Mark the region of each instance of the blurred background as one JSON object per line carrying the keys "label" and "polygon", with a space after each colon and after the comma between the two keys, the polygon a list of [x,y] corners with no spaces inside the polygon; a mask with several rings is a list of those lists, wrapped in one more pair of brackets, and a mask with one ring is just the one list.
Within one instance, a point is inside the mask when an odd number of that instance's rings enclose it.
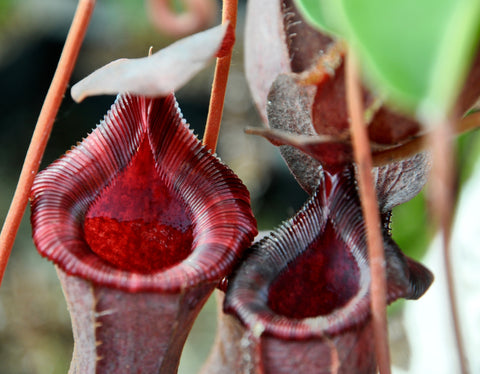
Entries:
{"label": "blurred background", "polygon": [[[55,69],[77,2],[73,0],[0,0],[0,221],[2,225],[12,197],[31,135]],[[0,292],[0,374],[59,374],[67,372],[72,354],[73,342],[68,312],[53,265],[40,257],[33,245],[27,210],[15,244]],[[251,193],[253,209],[261,230],[271,229],[295,213],[307,198],[288,171],[277,150],[264,140],[244,133],[245,126],[260,126],[261,122],[252,103],[243,72],[243,33],[245,1],[240,1],[237,42],[234,51],[218,151],[219,156],[242,178]],[[151,45],[155,52],[174,40],[160,33],[150,23],[144,1],[116,0],[98,2],[72,78],[73,84],[97,68],[121,57],[145,57]],[[90,98],[79,104],[73,103],[68,91],[58,114],[42,165],[42,169],[87,135],[103,117],[114,101],[112,96]],[[426,252],[435,233],[428,223],[424,194],[394,211],[394,235],[400,246],[414,258],[421,258]],[[196,373],[207,355],[215,333],[215,301],[212,297],[201,313],[188,340],[181,363],[180,374]],[[181,110],[195,132],[201,138],[206,117],[214,64],[177,93]],[[404,303],[395,303],[389,312],[393,361],[399,369],[409,373],[411,350],[404,324]],[[459,165],[460,182],[464,184],[474,172],[480,144],[478,133],[460,138]]]}

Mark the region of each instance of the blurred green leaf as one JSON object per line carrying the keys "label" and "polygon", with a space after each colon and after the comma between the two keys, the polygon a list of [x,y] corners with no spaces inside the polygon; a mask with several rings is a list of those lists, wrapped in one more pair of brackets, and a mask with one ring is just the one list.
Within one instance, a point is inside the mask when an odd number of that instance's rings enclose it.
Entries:
{"label": "blurred green leaf", "polygon": [[473,172],[475,167],[476,163],[480,161],[480,131],[477,129],[476,131],[470,132],[463,134],[458,138],[457,147],[457,154],[458,156],[457,161],[460,168],[459,179],[460,186],[462,185],[469,179]]}
{"label": "blurred green leaf", "polygon": [[462,83],[480,36],[480,0],[398,0],[394,1],[374,0],[363,1],[357,0],[296,0],[299,7],[315,26],[344,37],[357,53],[366,75],[376,89],[386,96],[388,100],[412,113],[416,113],[423,117],[445,117],[451,108]]}
{"label": "blurred green leaf", "polygon": [[318,0],[296,0],[296,5],[306,19],[313,25],[319,29],[335,34],[343,35],[343,28],[339,25],[341,25],[342,12],[339,8],[339,2],[334,0],[326,0],[322,1]]}
{"label": "blurred green leaf", "polygon": [[426,252],[433,235],[433,227],[428,221],[428,213],[426,209],[426,204],[424,192],[422,192],[411,200],[394,208],[392,218],[392,236],[404,253],[408,256],[418,260],[422,258]]}
{"label": "blurred green leaf", "polygon": [[4,24],[8,21],[11,14],[11,12],[13,8],[13,0],[0,0],[0,30]]}

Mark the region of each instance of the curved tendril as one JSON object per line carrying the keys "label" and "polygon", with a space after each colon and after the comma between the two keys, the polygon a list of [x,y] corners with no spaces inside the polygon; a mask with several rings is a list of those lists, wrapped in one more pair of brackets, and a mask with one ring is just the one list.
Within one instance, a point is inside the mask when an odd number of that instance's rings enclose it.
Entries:
{"label": "curved tendril", "polygon": [[215,1],[211,0],[182,0],[185,11],[178,13],[173,9],[170,0],[148,0],[149,15],[156,28],[165,33],[174,37],[180,37],[195,33],[210,26],[214,22],[217,11],[217,6]]}
{"label": "curved tendril", "polygon": [[[425,150],[429,149],[428,137],[432,134],[427,134],[416,137],[401,145],[384,151],[377,152],[373,154],[373,162],[374,166],[382,166],[397,161],[403,160],[413,156]],[[453,131],[458,135],[480,128],[480,110],[469,114],[455,123],[455,127]]]}

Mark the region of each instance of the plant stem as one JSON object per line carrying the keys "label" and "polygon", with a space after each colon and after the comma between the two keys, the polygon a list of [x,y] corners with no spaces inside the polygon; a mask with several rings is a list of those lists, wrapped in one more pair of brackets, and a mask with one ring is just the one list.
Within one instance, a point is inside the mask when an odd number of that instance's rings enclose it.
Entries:
{"label": "plant stem", "polygon": [[[416,154],[426,150],[429,145],[428,139],[432,135],[428,134],[426,135],[422,135],[410,140],[410,141],[397,147],[378,152],[373,155],[373,162],[374,166],[381,166],[408,158],[412,157]],[[480,127],[480,112],[477,112],[470,114],[456,122],[454,129],[456,136],[472,130],[476,129]]]}
{"label": "plant stem", "polygon": [[15,238],[26,207],[33,182],[40,165],[43,154],[52,129],[55,118],[63,98],[90,20],[95,4],[95,0],[80,0],[77,7],[57,68],[40,113],[22,169],[14,196],[12,201],[0,235],[0,285],[2,280]]}
{"label": "plant stem", "polygon": [[[231,50],[221,57],[217,58],[214,78],[212,88],[207,120],[203,142],[204,145],[213,152],[215,152],[220,128],[227,84],[232,54],[233,44]],[[229,27],[232,31],[234,37],[236,24],[238,0],[223,0],[222,19],[222,23],[229,22]]]}
{"label": "plant stem", "polygon": [[388,339],[386,311],[386,274],[383,243],[378,205],[372,173],[372,159],[369,141],[364,120],[364,112],[356,62],[350,50],[346,57],[346,92],[354,156],[358,169],[358,181],[360,198],[366,227],[368,251],[371,273],[371,300],[372,318],[375,342],[375,349],[378,367],[381,374],[387,374],[391,373]]}
{"label": "plant stem", "polygon": [[453,133],[451,124],[448,120],[435,125],[437,125],[430,135],[430,141],[433,152],[432,187],[432,213],[439,219],[439,223],[442,235],[444,258],[444,263],[446,274],[450,309],[459,360],[462,374],[468,374],[469,372],[463,341],[457,307],[457,301],[454,283],[453,272],[453,266],[451,262],[450,245],[454,206],[455,206],[455,180],[453,158]]}

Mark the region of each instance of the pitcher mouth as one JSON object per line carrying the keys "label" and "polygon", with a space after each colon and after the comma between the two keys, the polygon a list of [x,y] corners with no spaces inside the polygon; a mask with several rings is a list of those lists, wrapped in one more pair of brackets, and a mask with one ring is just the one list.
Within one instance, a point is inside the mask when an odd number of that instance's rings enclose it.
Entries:
{"label": "pitcher mouth", "polygon": [[[285,339],[304,339],[333,334],[362,322],[369,316],[369,300],[367,296],[370,282],[369,268],[365,257],[356,247],[344,242],[333,232],[334,223],[325,217],[323,196],[318,191],[297,215],[254,246],[246,259],[230,283],[225,300],[225,310],[234,314],[249,328]],[[332,260],[329,255],[339,255]],[[325,251],[321,248],[326,244]]]}
{"label": "pitcher mouth", "polygon": [[[243,324],[254,332],[291,340],[314,338],[335,335],[366,323],[370,317],[370,271],[367,252],[365,227],[352,172],[348,168],[333,176],[325,173],[323,182],[307,203],[296,215],[253,246],[245,260],[229,282],[224,305],[225,311],[238,317]],[[388,234],[384,232],[384,244],[386,253],[388,301],[392,302],[399,297],[416,298],[425,292],[432,280],[430,272],[422,266],[404,257]]]}
{"label": "pitcher mouth", "polygon": [[355,296],[359,292],[360,274],[360,269],[350,249],[341,242],[335,233],[332,221],[327,221],[322,235],[316,238],[307,248],[285,267],[269,286],[267,305],[273,312],[291,319],[301,319],[325,316],[345,307]]}
{"label": "pitcher mouth", "polygon": [[184,122],[173,94],[164,98],[152,99],[127,95],[119,97],[103,121],[86,139],[38,175],[32,190],[32,224],[34,241],[40,253],[51,260],[68,274],[78,276],[99,284],[128,291],[153,291],[174,292],[202,282],[217,282],[230,272],[237,260],[256,234],[256,222],[251,211],[249,193],[237,176],[217,158],[204,148]]}

